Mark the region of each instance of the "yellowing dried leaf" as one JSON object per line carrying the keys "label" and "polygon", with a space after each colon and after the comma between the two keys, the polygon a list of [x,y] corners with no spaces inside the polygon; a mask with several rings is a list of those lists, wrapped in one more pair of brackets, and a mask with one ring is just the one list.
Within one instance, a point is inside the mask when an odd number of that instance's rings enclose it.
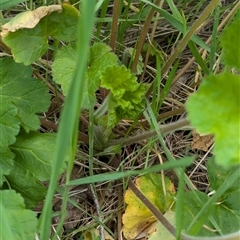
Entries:
{"label": "yellowing dried leaf", "polygon": [[151,228],[151,225],[156,222],[157,222],[157,220],[154,216],[146,217],[140,217],[136,215],[137,216],[129,217],[125,217],[126,215],[124,214],[122,219],[123,221],[124,226],[123,229],[123,233],[126,239],[130,239],[129,240],[141,237],[146,237],[144,236],[148,235],[148,229]]}
{"label": "yellowing dried leaf", "polygon": [[[123,225],[123,230],[124,236],[128,239],[133,239],[140,235],[143,232],[148,232],[148,228],[152,223],[156,221],[156,219],[148,209],[135,195],[129,188],[125,194],[124,198],[127,205],[125,212],[122,217]],[[171,207],[174,200],[175,190],[173,183],[166,177],[164,177],[164,186],[166,190],[166,197],[164,194],[162,179],[162,176],[159,174],[152,174],[154,173],[137,178],[136,181],[136,185],[141,192],[160,210],[158,211],[164,212]]]}
{"label": "yellowing dried leaf", "polygon": [[213,144],[214,140],[214,139],[213,135],[207,134],[209,135],[201,135],[194,130],[192,131],[193,139],[191,144],[191,148],[194,149],[196,149],[204,151],[208,151],[209,147]]}
{"label": "yellowing dried leaf", "polygon": [[2,26],[2,30],[1,35],[3,37],[9,33],[7,32],[14,32],[18,30],[18,29],[27,28],[34,28],[42,18],[51,13],[56,11],[61,12],[62,10],[62,6],[60,5],[52,5],[48,6],[42,6],[32,11],[27,11],[19,14],[15,17],[13,18],[7,23]]}
{"label": "yellowing dried leaf", "polygon": [[150,224],[136,237],[134,239],[144,240],[149,238],[149,236],[150,236],[154,233],[155,233],[157,229],[156,229],[158,222],[159,221],[154,221],[154,222]]}

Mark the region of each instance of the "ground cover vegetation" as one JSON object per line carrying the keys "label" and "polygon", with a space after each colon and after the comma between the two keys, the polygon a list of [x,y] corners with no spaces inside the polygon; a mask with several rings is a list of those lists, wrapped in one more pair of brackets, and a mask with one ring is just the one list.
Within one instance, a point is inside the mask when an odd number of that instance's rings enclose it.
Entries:
{"label": "ground cover vegetation", "polygon": [[239,1],[147,0],[122,0],[43,1],[1,0],[0,78],[0,240],[57,239],[109,239],[214,239],[238,239],[240,226],[240,81],[239,77],[240,63],[240,5]]}

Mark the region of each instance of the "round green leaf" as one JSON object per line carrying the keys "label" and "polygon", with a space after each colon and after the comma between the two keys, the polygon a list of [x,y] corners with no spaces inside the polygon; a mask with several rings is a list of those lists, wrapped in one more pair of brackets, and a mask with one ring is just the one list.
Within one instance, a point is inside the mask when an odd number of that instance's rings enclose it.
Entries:
{"label": "round green leaf", "polygon": [[215,134],[215,142],[214,153],[215,153],[217,162],[224,166],[228,166],[230,164],[240,164],[240,122],[240,80],[238,76],[227,72],[225,72],[219,75],[211,75],[204,79],[197,92],[190,96],[186,104],[188,112],[188,117],[193,126],[196,127],[200,134]]}

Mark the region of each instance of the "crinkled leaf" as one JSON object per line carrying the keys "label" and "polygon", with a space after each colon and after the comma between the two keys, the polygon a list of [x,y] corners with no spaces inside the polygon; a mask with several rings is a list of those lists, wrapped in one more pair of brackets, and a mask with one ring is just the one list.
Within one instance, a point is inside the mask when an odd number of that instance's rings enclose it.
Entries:
{"label": "crinkled leaf", "polygon": [[120,99],[124,95],[126,91],[133,92],[137,89],[139,84],[138,85],[137,78],[131,73],[132,72],[123,65],[121,66],[110,66],[107,68],[105,70],[102,74],[101,79],[101,85],[105,88],[110,90],[112,94],[116,99]]}
{"label": "crinkled leaf", "polygon": [[240,123],[240,113],[239,115],[240,107],[240,81],[238,76],[225,72],[219,75],[210,75],[204,79],[197,92],[191,95],[188,100],[186,106],[189,113],[188,117],[194,127],[196,127],[199,133],[204,134],[215,134],[215,141],[214,152],[218,163],[224,166],[228,166],[232,164],[240,164],[240,139],[239,135]]}
{"label": "crinkled leaf", "polygon": [[[48,45],[48,37],[50,36],[63,41],[72,41],[76,39],[77,33],[77,29],[76,27],[78,19],[78,12],[75,8],[65,2],[62,6],[62,12],[54,12],[41,18],[41,20],[36,24],[34,28],[20,28],[19,30],[18,21],[12,20],[14,22],[12,28],[17,30],[14,32],[3,32],[3,41],[7,46],[11,48],[15,61],[28,65],[35,61],[40,57],[47,51]],[[25,23],[21,22],[21,26],[28,25],[31,21],[26,17]],[[32,16],[31,12],[23,14],[28,14]],[[18,14],[15,18],[19,18]]]}
{"label": "crinkled leaf", "polygon": [[[56,134],[50,133],[44,133],[46,134],[32,132],[28,134],[21,132],[18,136],[16,141],[10,148],[15,155],[14,164],[14,171],[11,171],[9,175],[5,176],[8,182],[12,188],[19,192],[23,196],[28,207],[31,206],[35,206],[39,201],[43,200],[46,193],[46,188],[39,181],[45,181],[50,179],[51,174],[52,162],[56,144]],[[64,171],[64,165],[61,170]]]}
{"label": "crinkled leaf", "polygon": [[[0,190],[0,217],[1,221],[0,228],[1,240],[7,240],[12,239],[17,240],[30,239],[34,239],[35,235],[37,231],[37,225],[38,221],[37,220],[36,213],[30,210],[25,209],[25,205],[23,199],[20,194],[17,193],[13,190]],[[7,224],[7,227],[2,227],[4,226],[3,222]]]}
{"label": "crinkled leaf", "polygon": [[[140,201],[130,189],[128,189],[125,194],[124,199],[127,207],[123,216],[122,219],[124,227],[123,228],[124,236],[128,239],[133,239],[141,233],[148,225],[157,220],[152,214],[148,208]],[[172,204],[174,200],[175,191],[173,183],[166,177],[164,177],[164,181],[166,192],[166,196],[164,195],[162,177],[160,174],[152,174],[154,173],[137,178],[136,185],[139,189],[161,212],[165,212]]]}
{"label": "crinkled leaf", "polygon": [[101,43],[95,43],[90,49],[90,53],[88,61],[88,69],[87,74],[88,82],[87,89],[91,89],[88,93],[88,95],[89,99],[94,98],[95,100],[95,91],[99,88],[100,80],[101,73],[109,66],[117,66],[119,63],[117,56],[113,53],[111,48],[105,44]]}
{"label": "crinkled leaf", "polygon": [[[111,48],[105,44],[101,43],[95,43],[90,49],[89,57],[88,62],[88,68],[86,77],[87,79],[87,86],[82,86],[85,90],[81,92],[85,93],[84,98],[84,103],[83,107],[87,109],[90,107],[90,102],[94,102],[95,98],[95,91],[99,88],[100,74],[107,66],[112,65],[117,65],[118,61],[117,56],[111,52]],[[61,48],[56,55],[55,60],[52,67],[53,73],[54,81],[61,85],[64,95],[67,96],[68,92],[75,70],[77,66],[77,50],[75,44],[69,44],[69,45]]]}
{"label": "crinkled leaf", "polygon": [[230,66],[231,67],[235,67],[236,69],[240,69],[240,44],[239,46],[240,40],[240,36],[239,32],[240,26],[240,19],[239,17],[233,21],[230,26],[228,26],[221,39],[221,43],[223,50],[223,59],[226,65]]}
{"label": "crinkled leaf", "polygon": [[[32,72],[32,68],[29,66],[27,67],[21,64],[15,63],[12,59],[8,58],[2,58],[0,61],[1,68],[0,75],[0,97],[2,102],[7,105],[13,103],[17,110],[17,119],[10,117],[6,120],[13,124],[10,128],[14,128],[15,133],[12,135],[16,134],[17,129],[20,129],[15,125],[20,121],[20,125],[27,131],[33,130],[37,130],[40,126],[40,122],[36,114],[37,113],[46,111],[50,103],[50,96],[48,93],[48,88],[43,82],[38,79],[31,78]],[[14,115],[16,110],[13,109]],[[11,130],[10,132],[7,134],[11,134]]]}
{"label": "crinkled leaf", "polygon": [[110,94],[108,104],[108,113],[107,128],[112,128],[116,125],[119,120],[124,119],[130,119],[132,120],[139,116],[139,115],[144,108],[145,102],[144,95],[148,87],[148,84],[138,83],[137,78],[124,66],[110,66],[102,73],[101,80],[101,86],[105,88],[110,90]]}

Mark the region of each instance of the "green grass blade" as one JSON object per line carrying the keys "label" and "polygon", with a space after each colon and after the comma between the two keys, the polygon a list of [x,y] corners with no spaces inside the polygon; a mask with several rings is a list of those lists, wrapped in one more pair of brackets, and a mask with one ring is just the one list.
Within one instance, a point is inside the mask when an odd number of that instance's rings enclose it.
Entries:
{"label": "green grass blade", "polygon": [[158,171],[164,170],[168,170],[174,168],[185,167],[191,164],[193,160],[193,157],[186,157],[182,159],[175,162],[169,162],[162,164],[157,165],[141,170],[130,171],[120,172],[109,173],[99,174],[96,175],[74,180],[67,183],[68,186],[73,185],[80,185],[93,183],[107,181],[111,181],[131,176],[141,174],[145,174]]}
{"label": "green grass blade", "polygon": [[176,205],[176,239],[180,239],[182,226],[183,208],[184,189],[184,172],[185,172],[183,168],[181,168],[180,171],[180,176],[178,186],[177,196]]}
{"label": "green grass blade", "polygon": [[174,64],[173,68],[170,71],[168,78],[160,95],[159,107],[158,111],[159,111],[162,105],[170,90],[172,82],[174,78],[177,71],[179,65],[179,61],[178,61]]}
{"label": "green grass blade", "polygon": [[172,12],[174,17],[181,22],[182,22],[183,18],[182,20],[182,16],[181,14],[178,10],[178,9],[172,0],[166,0]]}
{"label": "green grass blade", "polygon": [[217,32],[218,34],[217,30],[219,23],[220,7],[219,5],[218,5],[215,10],[214,13],[214,19],[212,35],[212,42],[211,42],[209,58],[210,71],[213,71],[213,67],[215,63],[215,57],[217,45]]}
{"label": "green grass blade", "polygon": [[162,77],[161,72],[161,66],[162,68],[161,60],[157,54],[156,58],[156,62],[157,74],[153,84],[153,88],[152,101],[152,107],[153,111],[157,113],[160,108],[159,105],[159,99],[161,99],[161,94],[160,89]]}
{"label": "green grass blade", "polygon": [[78,35],[81,36],[78,40],[78,55],[77,68],[71,85],[70,90],[63,109],[62,118],[60,122],[57,138],[55,157],[53,161],[53,169],[49,187],[46,198],[42,213],[40,220],[40,226],[41,240],[45,240],[48,239],[50,230],[51,218],[52,199],[57,185],[57,181],[59,176],[59,170],[63,163],[65,155],[69,147],[69,144],[74,142],[75,133],[77,124],[76,123],[78,120],[80,111],[83,101],[81,90],[81,86],[85,84],[84,82],[86,78],[84,78],[87,67],[87,63],[89,48],[89,44],[94,22],[95,0],[90,0],[88,1],[83,1],[81,8],[81,15],[80,20],[78,26],[79,31]]}
{"label": "green grass blade", "polygon": [[199,52],[196,46],[193,41],[189,41],[188,44],[188,46],[196,60],[199,65],[206,75],[208,75],[210,72],[206,64],[206,63],[202,57],[199,53]]}

